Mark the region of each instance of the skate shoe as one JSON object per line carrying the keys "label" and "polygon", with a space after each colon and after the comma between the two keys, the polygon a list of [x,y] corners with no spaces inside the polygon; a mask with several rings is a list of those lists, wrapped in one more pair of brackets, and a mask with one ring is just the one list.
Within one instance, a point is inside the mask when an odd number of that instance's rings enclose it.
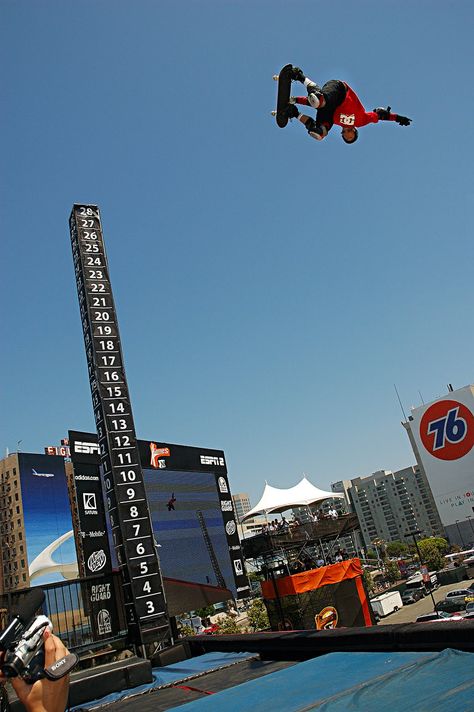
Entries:
{"label": "skate shoe", "polygon": [[299,113],[298,109],[297,108],[294,103],[289,103],[285,110],[286,115],[289,119],[296,118],[298,117]]}
{"label": "skate shoe", "polygon": [[291,75],[291,79],[294,81],[298,81],[304,84],[305,76],[303,72],[299,67],[294,67],[293,65]]}

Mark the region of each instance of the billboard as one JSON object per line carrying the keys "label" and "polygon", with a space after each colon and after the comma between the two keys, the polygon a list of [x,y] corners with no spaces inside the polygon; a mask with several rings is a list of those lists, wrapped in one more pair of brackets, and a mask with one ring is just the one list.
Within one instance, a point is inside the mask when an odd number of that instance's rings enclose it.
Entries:
{"label": "billboard", "polygon": [[100,573],[102,575],[111,573],[112,565],[106,521],[106,516],[104,510],[102,484],[97,466],[86,463],[81,463],[74,469],[73,478],[76,496],[76,504],[78,512],[79,530],[77,534],[80,540],[80,546],[82,557],[80,564],[80,571],[82,577]]}
{"label": "billboard", "polygon": [[[224,451],[149,441],[138,440],[138,445],[155,540],[166,589],[182,595],[180,588],[186,587],[188,601],[196,600],[196,607],[200,607],[205,596],[212,602],[229,598],[229,592],[236,598],[248,596],[249,591],[232,503]],[[69,431],[69,437],[75,474],[95,466],[98,473],[97,439],[94,434]],[[168,605],[172,611],[174,607],[168,593]]]}
{"label": "billboard", "polygon": [[24,524],[30,583],[35,586],[77,577],[78,569],[71,512],[63,457],[38,454],[18,453]]}
{"label": "billboard", "polygon": [[421,407],[413,409],[408,424],[416,449],[429,482],[443,525],[447,526],[466,519],[474,515],[474,390],[472,386],[466,386]]}

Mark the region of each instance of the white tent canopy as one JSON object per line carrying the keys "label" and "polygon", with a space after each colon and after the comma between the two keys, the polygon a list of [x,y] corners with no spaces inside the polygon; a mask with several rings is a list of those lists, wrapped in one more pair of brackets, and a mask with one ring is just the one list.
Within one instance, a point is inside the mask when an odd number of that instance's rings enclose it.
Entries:
{"label": "white tent canopy", "polygon": [[294,507],[311,505],[329,498],[344,498],[343,493],[325,491],[315,487],[304,475],[302,479],[297,485],[290,488],[276,488],[266,483],[263,494],[257,505],[244,515],[241,519],[242,521],[258,514],[267,514],[271,512],[281,512]]}

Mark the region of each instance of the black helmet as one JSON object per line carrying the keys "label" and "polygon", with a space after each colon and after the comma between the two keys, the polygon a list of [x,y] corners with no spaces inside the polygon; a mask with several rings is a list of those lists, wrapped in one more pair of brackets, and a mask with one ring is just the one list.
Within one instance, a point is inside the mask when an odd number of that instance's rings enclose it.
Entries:
{"label": "black helmet", "polygon": [[351,140],[346,139],[343,133],[341,133],[343,139],[345,143],[350,144],[352,144],[356,142],[358,138],[358,132],[357,128],[353,127],[354,129],[355,135],[354,133],[354,138]]}

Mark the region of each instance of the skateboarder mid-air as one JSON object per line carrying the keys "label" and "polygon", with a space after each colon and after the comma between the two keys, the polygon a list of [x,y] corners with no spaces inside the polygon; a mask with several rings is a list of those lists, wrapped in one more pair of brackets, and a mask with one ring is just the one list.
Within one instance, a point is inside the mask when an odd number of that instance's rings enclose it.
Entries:
{"label": "skateboarder mid-air", "polygon": [[[341,133],[343,140],[347,143],[354,143],[358,137],[358,128],[381,120],[386,121],[394,121],[403,126],[409,126],[412,120],[402,115],[391,113],[390,107],[384,108],[377,108],[372,111],[367,112],[353,89],[345,82],[338,80],[330,80],[320,87],[305,75],[301,69],[288,64],[282,71],[286,71],[287,77],[294,81],[300,81],[307,90],[307,96],[297,97],[289,97],[289,104],[280,112],[286,115],[286,119],[297,118],[306,128],[310,136],[317,140],[323,140],[335,123],[342,127]],[[295,104],[310,106],[316,110],[316,120],[300,112]]]}

